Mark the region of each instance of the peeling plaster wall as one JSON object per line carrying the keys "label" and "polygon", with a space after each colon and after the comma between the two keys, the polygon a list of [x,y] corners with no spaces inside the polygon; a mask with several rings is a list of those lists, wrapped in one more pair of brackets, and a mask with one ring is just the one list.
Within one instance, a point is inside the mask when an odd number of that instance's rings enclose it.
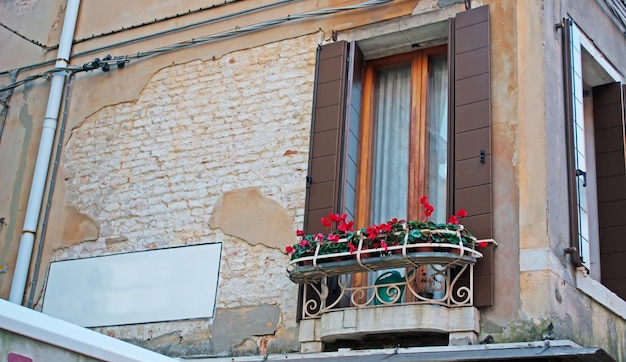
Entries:
{"label": "peeling plaster wall", "polygon": [[[74,130],[67,145],[63,164],[66,176],[66,202],[99,225],[99,235],[96,240],[59,248],[54,255],[55,260],[200,243],[224,242],[217,301],[218,309],[272,304],[279,316],[271,332],[259,334],[269,336],[269,341],[254,340],[258,350],[271,348],[277,330],[296,341],[295,326],[297,287],[286,278],[285,267],[288,258],[282,251],[287,243],[294,241],[294,229],[302,224],[315,50],[320,37],[314,35],[302,37],[230,54],[221,60],[203,62],[197,61],[167,68],[155,74],[136,102],[107,107],[89,117]],[[181,321],[143,326],[100,328],[102,332],[135,342],[151,340],[151,346],[164,337],[157,350],[174,355],[191,351],[213,354],[235,353],[239,347],[217,342],[225,328],[213,329],[207,321]],[[260,235],[274,240],[253,240],[255,227],[273,220],[279,222],[274,235],[266,233]],[[212,342],[199,349],[183,348],[184,342],[208,330]],[[240,195],[235,207],[249,201],[251,209],[236,213],[229,201],[222,202],[223,195]],[[253,329],[242,326],[238,333],[245,336],[238,343],[253,339]],[[282,340],[283,348],[294,349],[293,342]],[[238,324],[237,318],[230,316],[229,321],[235,328]],[[173,343],[163,336],[169,335],[176,330]],[[215,227],[209,227],[209,221],[215,212]],[[230,231],[239,225],[240,231]]]}

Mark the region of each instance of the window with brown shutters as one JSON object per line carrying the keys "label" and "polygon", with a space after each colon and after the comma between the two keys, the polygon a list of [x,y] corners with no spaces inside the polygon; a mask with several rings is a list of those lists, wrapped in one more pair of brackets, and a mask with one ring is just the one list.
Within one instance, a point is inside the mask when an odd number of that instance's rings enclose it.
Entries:
{"label": "window with brown shutters", "polygon": [[[322,231],[319,220],[330,212],[350,214],[357,222],[368,223],[368,217],[357,216],[356,204],[359,210],[369,204],[369,189],[366,172],[356,170],[369,162],[358,158],[370,156],[367,146],[371,134],[365,126],[371,110],[371,88],[367,90],[368,76],[364,71],[363,58],[355,42],[340,41],[319,47],[317,63],[310,155],[305,213],[305,232],[309,234]],[[448,161],[446,204],[437,206],[449,215],[460,208],[466,209],[469,215],[462,221],[474,235],[481,239],[492,239],[490,80],[489,6],[485,6],[459,13],[450,23],[448,54]],[[485,257],[480,260],[476,268],[474,287],[474,305],[481,307],[493,305],[493,252],[486,248]],[[406,217],[418,217],[418,198],[426,191],[424,170],[412,169],[411,173],[417,176],[409,184],[407,205],[411,210]],[[417,69],[428,71],[428,56],[440,51],[431,49],[415,55],[401,55],[397,59],[411,58],[408,63],[413,71]],[[412,112],[425,112],[426,89],[421,89],[421,95],[412,100]],[[417,162],[415,167],[422,167],[418,160],[428,160],[424,147],[410,146],[411,155]],[[417,129],[406,131],[425,142],[425,132]],[[418,78],[427,79],[425,73]],[[424,103],[417,108],[415,102]],[[423,86],[425,82],[415,81]]]}
{"label": "window with brown shutters", "polygon": [[[601,64],[604,58],[597,60],[587,51],[594,45],[585,40],[571,19],[564,19],[563,38],[564,59],[566,132],[568,163],[568,178],[571,250],[574,264],[586,267],[591,275],[626,301],[626,273],[620,264],[626,254],[626,245],[623,236],[626,231],[626,183],[626,172],[624,118],[624,88],[617,80],[609,64]],[[585,62],[580,61],[584,56],[589,60]],[[601,78],[596,74],[605,74]],[[591,108],[592,112],[584,111]]]}

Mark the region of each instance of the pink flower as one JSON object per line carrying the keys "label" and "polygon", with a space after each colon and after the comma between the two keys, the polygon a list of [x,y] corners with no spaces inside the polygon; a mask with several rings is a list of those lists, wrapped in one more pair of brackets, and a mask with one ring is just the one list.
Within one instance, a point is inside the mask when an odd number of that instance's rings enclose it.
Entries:
{"label": "pink flower", "polygon": [[335,234],[330,234],[327,236],[327,240],[334,242],[338,242],[340,238],[339,235]]}
{"label": "pink flower", "polygon": [[290,255],[294,254],[296,250],[291,246],[287,246],[285,252],[286,250],[286,253]]}
{"label": "pink flower", "polygon": [[296,235],[300,237],[305,235],[303,230],[298,229],[297,231],[296,229]]}
{"label": "pink flower", "polygon": [[299,240],[298,245],[304,248],[305,247],[308,245],[309,245],[309,241],[305,239],[300,241]]}
{"label": "pink flower", "polygon": [[315,235],[314,240],[317,241],[322,241],[324,239],[324,235],[321,233],[319,233]]}
{"label": "pink flower", "polygon": [[467,215],[467,213],[465,209],[461,208],[457,213],[456,216],[460,217],[461,218],[468,216]]}

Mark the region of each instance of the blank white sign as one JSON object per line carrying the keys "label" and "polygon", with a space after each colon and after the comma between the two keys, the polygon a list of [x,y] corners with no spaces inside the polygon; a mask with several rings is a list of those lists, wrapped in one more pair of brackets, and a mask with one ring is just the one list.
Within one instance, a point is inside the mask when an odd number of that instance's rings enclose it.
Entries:
{"label": "blank white sign", "polygon": [[45,295],[43,313],[85,327],[106,326],[213,317],[215,306],[221,250],[221,243],[216,243],[128,253],[56,262],[51,263]]}

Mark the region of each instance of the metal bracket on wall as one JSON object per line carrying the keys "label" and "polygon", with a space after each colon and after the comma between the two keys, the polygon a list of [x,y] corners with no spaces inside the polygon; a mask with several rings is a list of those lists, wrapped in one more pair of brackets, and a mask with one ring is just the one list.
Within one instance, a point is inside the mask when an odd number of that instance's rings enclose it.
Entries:
{"label": "metal bracket on wall", "polygon": [[8,265],[0,265],[0,274],[5,273],[9,272],[8,271]]}

